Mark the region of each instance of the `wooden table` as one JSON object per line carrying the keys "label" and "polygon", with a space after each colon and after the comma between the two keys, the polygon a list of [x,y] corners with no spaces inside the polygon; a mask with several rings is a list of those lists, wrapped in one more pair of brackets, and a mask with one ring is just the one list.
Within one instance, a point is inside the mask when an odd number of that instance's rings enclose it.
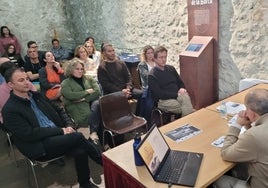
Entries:
{"label": "wooden table", "polygon": [[263,84],[258,84],[242,91],[231,96],[226,98],[211,105],[206,107],[206,109],[207,109],[218,112],[216,108],[221,105],[222,101],[226,101],[226,102],[228,101],[244,104],[244,99],[246,95],[250,90],[257,89],[261,88],[268,89],[268,84],[262,83]]}
{"label": "wooden table", "polygon": [[[160,128],[161,132],[165,133],[171,130],[175,129],[188,123],[202,130],[202,132],[183,142],[177,143],[168,137],[164,136],[171,149],[198,152],[204,153],[204,156],[196,183],[196,187],[206,187],[212,183],[235,165],[232,163],[223,161],[220,155],[220,149],[211,145],[212,142],[221,136],[225,135],[228,129],[227,120],[221,118],[217,112],[206,109],[201,109],[189,115],[175,121]],[[103,153],[103,161],[105,182],[106,188],[127,187],[133,188],[140,187],[163,187],[167,188],[167,184],[155,182],[147,170],[145,166],[140,167],[136,167],[134,163],[133,148],[132,149],[133,140]],[[174,185],[171,187],[183,187]]]}

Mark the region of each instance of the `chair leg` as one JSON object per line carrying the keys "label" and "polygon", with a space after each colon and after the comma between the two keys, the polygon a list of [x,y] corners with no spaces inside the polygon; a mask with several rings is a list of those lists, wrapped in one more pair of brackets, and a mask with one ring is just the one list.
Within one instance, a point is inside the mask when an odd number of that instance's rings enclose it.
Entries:
{"label": "chair leg", "polygon": [[155,122],[157,127],[158,125],[159,127],[163,125],[164,123],[163,117],[163,113],[160,109],[156,108],[152,110],[151,114],[151,118],[153,121],[155,114],[158,118],[159,116],[159,124],[156,123],[158,122]]}
{"label": "chair leg", "polygon": [[29,161],[31,168],[34,178],[35,184],[36,184],[36,188],[39,188],[39,185],[35,170],[35,163],[29,159],[26,159]]}
{"label": "chair leg", "polygon": [[16,156],[13,145],[11,141],[9,133],[6,133],[8,141],[8,143],[10,147],[11,152],[13,155],[13,157],[15,161],[16,167],[18,167],[18,165],[17,161]]}
{"label": "chair leg", "polygon": [[110,134],[112,141],[113,147],[115,147],[114,134],[113,135],[112,131],[104,129],[103,134],[103,148],[105,144],[105,138],[106,132]]}

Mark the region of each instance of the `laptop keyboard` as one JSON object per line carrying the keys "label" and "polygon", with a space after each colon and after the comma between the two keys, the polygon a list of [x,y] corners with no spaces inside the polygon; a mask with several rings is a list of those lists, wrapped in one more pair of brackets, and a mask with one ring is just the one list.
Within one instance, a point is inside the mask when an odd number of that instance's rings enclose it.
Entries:
{"label": "laptop keyboard", "polygon": [[[170,154],[167,159],[165,164],[162,168],[160,174],[159,172],[158,178],[165,182],[169,182],[172,180],[173,183],[175,179],[176,180],[179,181],[179,177],[188,159],[189,153],[187,152],[180,152],[180,154],[178,155],[174,155]],[[174,151],[177,152],[179,151]],[[173,150],[172,152],[174,152]]]}

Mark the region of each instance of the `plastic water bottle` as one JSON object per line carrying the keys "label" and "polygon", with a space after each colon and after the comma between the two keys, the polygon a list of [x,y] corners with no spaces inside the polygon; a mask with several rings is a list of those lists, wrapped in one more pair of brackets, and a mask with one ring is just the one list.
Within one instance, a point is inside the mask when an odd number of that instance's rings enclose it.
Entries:
{"label": "plastic water bottle", "polygon": [[227,108],[226,103],[227,102],[223,101],[220,108],[220,112],[221,116],[223,119],[227,119]]}
{"label": "plastic water bottle", "polygon": [[134,154],[135,164],[136,166],[140,166],[144,165],[144,164],[143,160],[138,152],[137,147],[141,141],[141,135],[138,133],[137,132],[134,138],[133,148]]}

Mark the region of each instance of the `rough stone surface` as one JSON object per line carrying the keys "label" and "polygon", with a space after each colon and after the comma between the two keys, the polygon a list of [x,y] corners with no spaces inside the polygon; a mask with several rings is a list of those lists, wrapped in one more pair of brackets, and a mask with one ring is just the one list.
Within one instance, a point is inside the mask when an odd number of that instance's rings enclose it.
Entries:
{"label": "rough stone surface", "polygon": [[[177,0],[164,1],[160,0],[118,0],[114,1],[110,0],[81,0],[77,1],[61,0],[54,1],[52,0],[43,1],[39,0],[34,1],[28,0],[21,1],[17,0],[1,0],[0,5],[0,9],[1,25],[7,25],[11,30],[19,39],[22,44],[25,54],[27,41],[35,39],[42,50],[49,50],[51,47],[51,39],[56,36],[62,42],[63,46],[72,49],[78,44],[83,43],[86,36],[94,36],[98,48],[102,42],[112,42],[116,48],[117,52],[125,52],[140,53],[143,46],[149,44],[153,46],[162,45],[166,46],[169,51],[168,61],[179,70],[179,62],[178,55],[186,46],[188,41],[187,30],[187,1]],[[268,67],[268,48],[267,44],[268,30],[268,0],[249,0],[245,1],[234,0],[230,1],[220,1],[219,12],[219,98],[223,98],[238,91],[238,83],[241,78],[250,77],[254,78],[267,79]]]}

